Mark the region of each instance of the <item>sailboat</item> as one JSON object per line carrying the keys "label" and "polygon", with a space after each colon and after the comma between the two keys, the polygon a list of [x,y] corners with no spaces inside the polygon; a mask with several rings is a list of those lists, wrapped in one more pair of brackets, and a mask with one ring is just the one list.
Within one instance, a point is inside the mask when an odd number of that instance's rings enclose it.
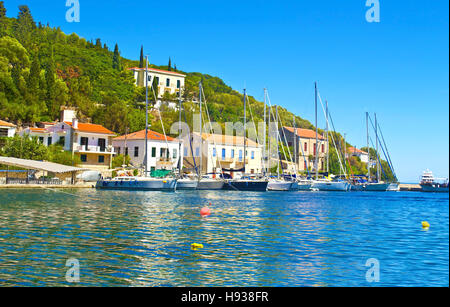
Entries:
{"label": "sailboat", "polygon": [[[282,179],[280,176],[280,171],[281,165],[279,149],[278,145],[279,140],[281,139],[278,127],[279,116],[278,115],[278,106],[275,106],[276,110],[275,123],[276,121],[276,139],[277,159],[277,177],[275,178],[269,179],[268,188],[266,188],[270,191],[289,191],[296,190],[298,186],[297,182],[293,180],[287,180],[283,177]],[[271,111],[269,111],[269,123],[270,121],[270,117]],[[271,110],[271,105],[270,108]]]}
{"label": "sailboat", "polygon": [[[252,191],[263,192],[267,191],[269,181],[264,178],[256,178],[253,176],[243,176],[242,178],[236,179],[227,180],[226,184],[223,188],[229,190],[242,191]],[[246,112],[247,96],[246,89],[244,89],[244,148],[243,152],[244,156],[243,163],[244,164],[243,169],[244,174],[245,174],[247,157],[247,140],[246,117]]]}
{"label": "sailboat", "polygon": [[[315,83],[315,115],[316,137],[316,141],[315,166],[315,179],[311,187],[312,189],[322,191],[349,191],[351,186],[347,181],[339,179],[335,180],[335,176],[331,175],[325,178],[319,179],[319,172],[318,165],[319,151],[318,128],[318,109],[318,94],[317,83]],[[338,157],[341,169],[343,170],[340,154],[338,152]],[[335,148],[337,144],[334,142],[334,138],[332,134],[331,135]],[[327,128],[328,126],[328,117],[329,113],[327,108]],[[329,150],[329,146],[327,146],[327,150]]]}
{"label": "sailboat", "polygon": [[370,159],[370,148],[369,139],[370,141],[369,132],[369,114],[370,113],[366,112],[366,120],[367,142],[368,159],[367,168],[367,182],[357,182],[352,185],[352,190],[359,191],[365,191],[382,192],[386,191],[390,188],[391,184],[381,181],[381,177],[380,166],[381,166],[378,151],[379,140],[378,135],[378,126],[377,119],[375,113],[375,124],[376,146],[376,162],[377,168],[376,181],[371,181],[370,164],[371,166]]}
{"label": "sailboat", "polygon": [[171,178],[153,178],[148,176],[148,128],[148,55],[146,61],[146,122],[145,145],[145,173],[143,177],[133,176],[122,176],[109,179],[101,179],[97,181],[96,186],[97,189],[114,190],[142,190],[171,191],[175,191],[177,187],[177,179]]}
{"label": "sailboat", "polygon": [[[189,176],[183,175],[183,163],[182,156],[180,153],[179,158],[179,171],[177,183],[177,190],[193,190],[197,189],[198,184],[198,180],[197,178],[193,178]],[[181,131],[181,115],[183,107],[182,106],[181,89],[179,92],[179,147],[179,151],[181,154],[182,150]],[[191,145],[191,149],[192,151],[192,147]]]}
{"label": "sailboat", "polygon": [[[202,113],[202,109],[203,87],[201,80],[199,83],[199,94],[200,116],[200,140],[201,144],[200,149],[201,147],[200,154],[200,163],[199,174],[198,179],[197,190],[222,190],[224,186],[225,182],[222,178],[212,178],[206,175],[202,175],[203,167],[203,136]],[[206,102],[205,104],[206,108],[207,108]]]}

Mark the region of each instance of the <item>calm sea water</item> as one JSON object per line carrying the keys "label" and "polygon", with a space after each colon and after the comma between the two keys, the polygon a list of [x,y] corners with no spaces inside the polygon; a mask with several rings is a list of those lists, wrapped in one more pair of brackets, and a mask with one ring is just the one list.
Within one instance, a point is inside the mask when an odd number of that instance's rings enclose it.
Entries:
{"label": "calm sea water", "polygon": [[[287,193],[242,193],[231,191],[200,191],[169,193],[159,192],[121,192],[86,190],[69,190],[61,192],[46,190],[0,190],[0,286],[60,286],[71,285],[65,280],[68,258],[78,258],[80,265],[80,286],[93,286],[449,286],[449,194],[430,194],[410,192],[366,193],[301,192]],[[378,259],[380,266],[380,282],[371,284],[366,281],[366,261],[370,258]],[[207,218],[200,218],[199,209],[211,201],[212,215]],[[192,243],[202,243],[205,249],[193,251],[190,247]],[[431,226],[428,230],[422,230],[421,221],[428,221]]]}

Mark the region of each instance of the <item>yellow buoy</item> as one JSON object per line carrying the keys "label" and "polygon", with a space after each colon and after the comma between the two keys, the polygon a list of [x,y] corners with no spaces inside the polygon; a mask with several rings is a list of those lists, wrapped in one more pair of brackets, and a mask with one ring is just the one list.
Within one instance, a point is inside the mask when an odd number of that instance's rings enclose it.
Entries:
{"label": "yellow buoy", "polygon": [[425,228],[429,228],[430,226],[430,224],[428,222],[424,221],[422,223],[422,227]]}
{"label": "yellow buoy", "polygon": [[191,243],[191,248],[194,249],[200,249],[204,248],[203,244],[201,244],[193,243],[192,245]]}

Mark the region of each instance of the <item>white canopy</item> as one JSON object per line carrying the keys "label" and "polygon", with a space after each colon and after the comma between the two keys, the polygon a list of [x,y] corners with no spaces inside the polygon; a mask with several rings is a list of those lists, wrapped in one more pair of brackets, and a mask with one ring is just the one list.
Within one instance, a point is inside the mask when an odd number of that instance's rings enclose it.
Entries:
{"label": "white canopy", "polygon": [[30,169],[50,172],[55,173],[68,173],[88,170],[84,169],[60,164],[49,162],[38,161],[21,159],[9,157],[0,156],[0,164],[23,168],[26,169]]}

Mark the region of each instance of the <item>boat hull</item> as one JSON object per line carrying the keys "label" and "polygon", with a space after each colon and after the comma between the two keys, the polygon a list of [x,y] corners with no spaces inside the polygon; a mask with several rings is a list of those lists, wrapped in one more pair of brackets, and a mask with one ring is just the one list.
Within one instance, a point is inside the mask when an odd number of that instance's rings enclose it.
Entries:
{"label": "boat hull", "polygon": [[400,191],[400,189],[399,184],[395,183],[392,183],[388,186],[387,191]]}
{"label": "boat hull", "polygon": [[345,191],[343,192],[349,191],[351,185],[347,182],[315,182],[311,185],[313,189],[317,189],[320,191]]}
{"label": "boat hull", "polygon": [[238,180],[240,181],[229,181],[224,185],[224,189],[226,190],[243,191],[250,191],[263,192],[267,191],[268,185],[269,182],[267,181],[247,180],[249,181],[243,180],[244,181]]}
{"label": "boat hull", "polygon": [[222,190],[224,186],[224,182],[220,180],[203,180],[199,181],[197,186],[197,190]]}
{"label": "boat hull", "polygon": [[446,186],[435,184],[431,185],[421,185],[423,193],[424,192],[441,193],[447,193],[449,192],[449,188],[448,185]]}
{"label": "boat hull", "polygon": [[283,181],[269,181],[267,188],[268,191],[289,191],[294,190],[293,187],[293,183],[295,182]]}
{"label": "boat hull", "polygon": [[136,179],[134,180],[99,180],[96,185],[96,189],[113,190],[123,190],[146,191],[175,191],[177,186],[177,179],[146,180],[142,180]]}
{"label": "boat hull", "polygon": [[310,183],[303,183],[299,182],[297,185],[297,190],[300,191],[310,191],[312,187],[312,184]]}
{"label": "boat hull", "polygon": [[198,185],[198,180],[189,180],[181,179],[177,181],[177,190],[193,190],[197,189]]}

